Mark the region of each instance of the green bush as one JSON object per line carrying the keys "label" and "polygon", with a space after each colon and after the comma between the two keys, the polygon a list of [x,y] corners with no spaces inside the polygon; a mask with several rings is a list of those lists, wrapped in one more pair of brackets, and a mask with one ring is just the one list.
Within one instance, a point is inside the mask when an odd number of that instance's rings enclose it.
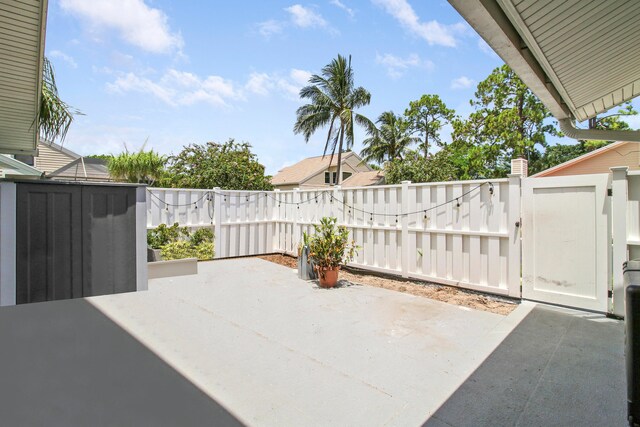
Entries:
{"label": "green bush", "polygon": [[190,241],[193,246],[197,246],[203,243],[213,242],[213,232],[208,228],[201,228],[193,232],[190,237]]}
{"label": "green bush", "polygon": [[177,222],[171,226],[163,224],[154,229],[148,231],[147,238],[148,246],[152,248],[161,250],[161,255],[163,260],[171,260],[189,258],[196,258],[199,260],[206,260],[213,259],[214,255],[214,236],[212,231],[207,228],[200,228],[192,233],[185,227],[180,227]]}
{"label": "green bush", "polygon": [[171,260],[189,258],[196,258],[201,261],[213,259],[214,255],[214,246],[212,242],[204,242],[195,246],[188,241],[183,240],[170,243],[164,246],[161,250],[161,255],[163,260]]}
{"label": "green bush", "polygon": [[189,237],[189,230],[185,227],[180,227],[178,223],[174,223],[171,227],[165,224],[161,224],[155,229],[148,230],[147,239],[148,246],[154,249],[159,249],[168,244]]}

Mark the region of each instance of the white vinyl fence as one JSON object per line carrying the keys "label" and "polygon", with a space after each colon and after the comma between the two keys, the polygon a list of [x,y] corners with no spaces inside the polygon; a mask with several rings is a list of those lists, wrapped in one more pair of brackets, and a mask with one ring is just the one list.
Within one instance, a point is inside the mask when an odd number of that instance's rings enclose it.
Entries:
{"label": "white vinyl fence", "polygon": [[350,230],[351,236],[361,248],[352,265],[366,269],[512,296],[520,296],[520,248],[518,223],[520,216],[520,177],[506,179],[420,184],[404,184],[342,189],[251,192],[243,191],[166,189],[150,188],[148,200],[148,228],[176,222],[189,227],[215,227],[216,258],[220,258],[281,252],[295,254],[303,232],[313,233],[313,227],[323,216],[333,216]]}

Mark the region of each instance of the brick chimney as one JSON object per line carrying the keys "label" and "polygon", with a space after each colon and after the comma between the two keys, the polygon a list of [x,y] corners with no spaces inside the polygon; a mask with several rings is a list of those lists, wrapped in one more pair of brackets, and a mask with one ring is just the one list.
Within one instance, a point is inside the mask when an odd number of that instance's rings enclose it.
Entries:
{"label": "brick chimney", "polygon": [[511,174],[515,175],[519,175],[524,178],[528,176],[528,162],[526,159],[522,158],[511,159]]}

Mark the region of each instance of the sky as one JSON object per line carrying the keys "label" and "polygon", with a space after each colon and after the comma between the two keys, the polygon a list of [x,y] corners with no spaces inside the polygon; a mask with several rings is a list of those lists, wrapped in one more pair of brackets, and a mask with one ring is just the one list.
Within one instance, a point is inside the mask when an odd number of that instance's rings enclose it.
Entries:
{"label": "sky", "polygon": [[[472,110],[469,104],[478,83],[503,62],[445,0],[317,0],[310,2],[283,1],[121,0],[49,0],[45,53],[54,66],[61,98],[84,114],[77,116],[63,145],[81,154],[115,154],[124,150],[153,149],[167,155],[179,152],[185,144],[234,140],[249,142],[269,175],[308,156],[322,155],[327,130],[316,133],[308,143],[293,131],[297,108],[305,103],[297,95],[312,74],[319,74],[321,69],[339,54],[351,55],[356,85],[365,87],[371,94],[371,103],[358,111],[373,120],[386,110],[402,113],[410,102],[425,94],[438,94],[458,115],[467,116]],[[366,134],[358,129],[354,149],[359,152]],[[634,119],[633,127],[640,127],[640,120]],[[444,141],[451,130],[445,127]]]}

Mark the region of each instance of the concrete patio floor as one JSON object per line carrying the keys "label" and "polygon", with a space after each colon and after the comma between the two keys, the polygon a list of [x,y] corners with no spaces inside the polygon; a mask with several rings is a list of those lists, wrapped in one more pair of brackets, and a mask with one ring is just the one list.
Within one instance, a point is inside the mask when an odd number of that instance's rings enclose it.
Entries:
{"label": "concrete patio floor", "polygon": [[567,423],[538,425],[624,425],[625,397],[622,323],[594,315],[544,308],[525,302],[507,317],[368,286],[348,286],[327,291],[297,279],[293,270],[256,258],[199,263],[199,275],[151,280],[149,291],[0,309],[0,416],[21,425],[84,425],[89,418],[93,425],[318,425],[363,425],[432,426],[533,425],[543,412],[562,411],[564,403],[588,407],[589,411],[572,410]]}

